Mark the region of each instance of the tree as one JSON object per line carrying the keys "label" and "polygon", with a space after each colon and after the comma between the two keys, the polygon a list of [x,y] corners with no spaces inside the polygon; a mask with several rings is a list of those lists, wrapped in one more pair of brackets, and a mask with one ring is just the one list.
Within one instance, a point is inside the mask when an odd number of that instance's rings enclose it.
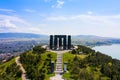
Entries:
{"label": "tree", "polygon": [[89,72],[85,69],[81,69],[79,73],[79,80],[93,80],[93,75],[91,73],[87,73]]}
{"label": "tree", "polygon": [[42,46],[35,46],[33,49],[33,53],[36,53],[41,54],[45,52],[46,50],[47,49],[40,47]]}

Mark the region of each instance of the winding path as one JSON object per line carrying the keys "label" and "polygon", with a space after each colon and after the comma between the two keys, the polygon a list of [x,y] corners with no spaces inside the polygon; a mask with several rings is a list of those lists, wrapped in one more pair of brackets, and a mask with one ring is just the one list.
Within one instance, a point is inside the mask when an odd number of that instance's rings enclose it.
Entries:
{"label": "winding path", "polygon": [[20,65],[20,68],[22,72],[22,77],[21,75],[22,79],[23,80],[28,80],[26,74],[26,72],[22,65],[20,61],[20,56],[19,56],[17,57],[16,58],[16,63],[19,67]]}

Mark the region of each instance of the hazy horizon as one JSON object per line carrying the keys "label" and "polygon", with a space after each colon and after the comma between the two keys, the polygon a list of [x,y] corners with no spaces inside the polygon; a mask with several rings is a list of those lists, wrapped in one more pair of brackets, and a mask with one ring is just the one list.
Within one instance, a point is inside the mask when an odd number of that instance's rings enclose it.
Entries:
{"label": "hazy horizon", "polygon": [[95,0],[91,0],[93,1],[87,0],[18,0],[1,0],[0,3],[0,33],[5,33],[9,32],[16,33],[14,32],[21,33],[26,33],[43,34],[47,35],[52,34],[57,34],[84,35],[92,35],[105,37],[109,37],[120,38],[120,9],[120,4],[119,6],[120,1],[118,0],[99,0],[101,1]]}

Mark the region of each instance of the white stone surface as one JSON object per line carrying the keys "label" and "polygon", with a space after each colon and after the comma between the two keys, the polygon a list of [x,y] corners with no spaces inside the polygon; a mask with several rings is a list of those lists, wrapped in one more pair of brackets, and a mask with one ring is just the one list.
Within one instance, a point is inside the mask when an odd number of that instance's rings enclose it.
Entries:
{"label": "white stone surface", "polygon": [[62,54],[69,51],[70,50],[65,50],[61,51],[51,51],[57,53],[57,60],[56,65],[55,76],[51,77],[50,80],[64,80],[62,77],[62,75],[59,75],[63,72],[62,65]]}

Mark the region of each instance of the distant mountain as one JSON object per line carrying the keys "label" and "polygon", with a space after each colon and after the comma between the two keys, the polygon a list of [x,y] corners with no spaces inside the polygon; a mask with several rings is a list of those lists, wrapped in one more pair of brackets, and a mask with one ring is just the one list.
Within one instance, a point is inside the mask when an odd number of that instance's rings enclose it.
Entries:
{"label": "distant mountain", "polygon": [[74,36],[74,38],[84,39],[88,39],[92,40],[90,39],[96,40],[98,40],[96,39],[100,40],[113,39],[118,39],[116,38],[108,37],[104,37],[92,35],[76,35],[78,36]]}
{"label": "distant mountain", "polygon": [[105,45],[116,44],[120,44],[120,39],[118,38],[104,37],[97,36],[91,35],[77,35],[72,37],[73,44],[79,45],[78,44],[90,46],[101,45]]}
{"label": "distant mountain", "polygon": [[[26,33],[0,33],[0,38],[43,38],[44,37],[49,38],[49,36],[47,35],[40,34]],[[102,40],[111,39],[115,39],[117,38],[103,37],[92,35],[76,35],[75,37],[75,35],[71,37],[74,39],[87,40]]]}
{"label": "distant mountain", "polygon": [[[92,35],[76,35],[72,36],[72,44],[79,45],[85,45],[89,46],[94,45],[92,46],[97,45],[103,45],[116,44],[120,43],[120,39],[108,37],[103,37]],[[43,43],[45,39],[46,41],[44,42],[49,43],[49,36],[47,35],[36,34],[30,33],[0,33],[0,39],[14,39],[12,38],[17,39],[22,39],[26,38],[31,40],[31,38],[38,39],[44,40],[43,41]]]}
{"label": "distant mountain", "polygon": [[0,38],[39,38],[48,37],[47,35],[43,35],[39,34],[41,35],[37,34],[27,33],[0,33]]}

